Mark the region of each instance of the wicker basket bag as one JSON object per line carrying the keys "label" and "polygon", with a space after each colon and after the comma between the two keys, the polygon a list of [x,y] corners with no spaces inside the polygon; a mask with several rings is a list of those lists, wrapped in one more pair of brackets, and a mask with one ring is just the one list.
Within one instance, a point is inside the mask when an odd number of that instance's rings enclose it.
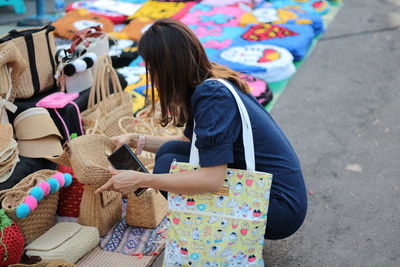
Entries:
{"label": "wicker basket bag", "polygon": [[[119,119],[126,116],[131,116],[133,103],[130,94],[123,91],[116,72],[111,64],[111,60],[109,56],[102,56],[98,61],[99,63],[94,76],[94,82],[90,92],[87,109],[82,114],[83,127],[84,127],[86,134],[99,133],[111,137],[123,134],[118,125]],[[112,94],[109,80],[111,81],[113,92]]]}
{"label": "wicker basket bag", "polygon": [[85,135],[69,140],[64,146],[64,152],[58,157],[48,157],[48,159],[56,163],[72,168],[78,181],[83,184],[100,186],[107,182],[112,177],[107,167],[110,165],[106,153],[112,152],[115,148],[114,143],[108,138],[102,135],[94,134],[90,135]]}
{"label": "wicker basket bag", "polygon": [[16,209],[19,204],[22,203],[25,198],[29,193],[29,190],[43,181],[47,181],[52,176],[56,173],[56,171],[50,170],[41,170],[27,176],[11,189],[0,191],[0,199],[2,199],[2,207],[10,218],[19,225],[25,240],[25,244],[29,244],[52,227],[55,223],[59,194],[58,192],[48,195],[39,202],[37,208],[30,213],[26,218],[20,219],[16,217]]}
{"label": "wicker basket bag", "polygon": [[84,185],[83,193],[79,213],[79,223],[86,226],[93,226],[98,228],[101,236],[105,234],[111,229],[113,225],[121,219],[122,215],[122,195],[117,192],[104,192],[98,195],[93,194],[95,190],[107,182],[111,177],[108,167],[110,164],[105,153],[111,153],[115,148],[115,146],[110,139],[102,135],[94,135],[86,135],[75,138],[66,143],[63,154],[55,158],[48,158],[49,160],[72,168],[78,181]]}
{"label": "wicker basket bag", "polygon": [[167,201],[158,190],[150,188],[145,191],[144,193],[139,196],[133,194],[129,194],[128,198],[126,216],[126,223],[132,226],[144,228],[154,228],[158,226],[165,216],[168,209]]}

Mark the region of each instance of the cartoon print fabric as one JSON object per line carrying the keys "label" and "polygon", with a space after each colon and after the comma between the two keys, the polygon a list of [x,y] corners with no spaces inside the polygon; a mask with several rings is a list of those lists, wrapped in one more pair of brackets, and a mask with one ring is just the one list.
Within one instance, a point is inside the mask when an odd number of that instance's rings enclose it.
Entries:
{"label": "cartoon print fabric", "polygon": [[274,8],[271,3],[264,3],[263,5],[249,12],[242,16],[240,20],[241,26],[245,26],[249,24],[263,23],[286,24],[301,24],[310,25],[313,29],[315,35],[321,34],[324,30],[323,20],[320,15],[313,13],[309,13],[302,10],[286,8]]}
{"label": "cartoon print fabric", "polygon": [[272,1],[273,6],[277,8],[287,7],[306,11],[307,12],[313,12],[321,15],[326,14],[329,10],[329,5],[328,1],[324,0],[270,0],[271,3]]}
{"label": "cartoon print fabric", "polygon": [[246,27],[243,34],[234,40],[233,45],[247,45],[256,43],[259,44],[275,45],[286,49],[291,52],[295,60],[301,60],[306,54],[313,41],[314,33],[311,27],[307,25],[302,25],[290,24],[282,25],[267,23],[260,23],[258,24],[250,25]]}
{"label": "cartoon print fabric", "polygon": [[240,78],[244,80],[250,87],[251,89],[251,93],[258,101],[262,106],[266,106],[273,98],[273,94],[268,85],[266,81],[263,80],[244,73],[240,73]]}
{"label": "cartoon print fabric", "polygon": [[288,78],[295,73],[296,69],[293,63],[293,56],[289,51],[283,48],[276,46],[260,44],[256,43],[254,44],[229,47],[220,51],[217,55],[211,56],[211,60],[223,65],[225,65],[237,71],[245,73],[249,73],[253,76],[264,80],[268,82],[277,82]]}
{"label": "cartoon print fabric", "polygon": [[202,43],[205,49],[208,56],[212,55],[216,53],[220,50],[229,47],[232,43],[235,38],[239,36],[244,32],[242,27],[217,26],[205,25],[189,25],[189,26]]}
{"label": "cartoon print fabric", "polygon": [[165,18],[172,17],[176,19],[180,19],[187,13],[190,8],[196,4],[196,2],[168,2],[146,1],[142,6],[137,12],[127,19],[140,18],[147,18],[155,20]]}
{"label": "cartoon print fabric", "polygon": [[240,18],[247,12],[239,6],[212,6],[199,3],[190,9],[190,11],[180,20],[184,23],[188,25],[199,25],[234,26],[240,26]]}
{"label": "cartoon print fabric", "polygon": [[[213,194],[186,195],[170,193],[168,199],[170,211],[167,217],[168,221],[167,241],[164,262],[164,266],[264,266],[262,252],[269,200],[270,189],[273,176],[267,173],[253,172],[244,170],[228,169],[222,192]],[[186,163],[174,162],[171,166],[171,172],[179,172],[192,170],[196,168]]]}

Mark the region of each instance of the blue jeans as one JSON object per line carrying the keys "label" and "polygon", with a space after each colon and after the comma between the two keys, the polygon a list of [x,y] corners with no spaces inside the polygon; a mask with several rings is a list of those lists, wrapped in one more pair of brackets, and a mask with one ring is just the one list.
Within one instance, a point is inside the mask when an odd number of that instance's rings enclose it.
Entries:
{"label": "blue jeans", "polygon": [[[299,188],[298,192],[293,199],[293,192],[290,193],[291,197],[287,197],[280,187],[278,191],[274,186],[274,181],[271,189],[270,200],[268,212],[268,217],[265,238],[273,240],[286,238],[296,232],[302,224],[304,220],[307,208],[307,197],[305,193],[305,189],[302,175],[291,174],[289,179],[285,179],[292,183],[291,187],[293,187],[293,183]],[[178,141],[169,141],[160,147],[156,155],[155,164],[153,173],[169,173],[171,163],[174,159],[179,162],[188,162],[190,153],[190,142]],[[167,192],[162,191],[163,195],[167,198]]]}

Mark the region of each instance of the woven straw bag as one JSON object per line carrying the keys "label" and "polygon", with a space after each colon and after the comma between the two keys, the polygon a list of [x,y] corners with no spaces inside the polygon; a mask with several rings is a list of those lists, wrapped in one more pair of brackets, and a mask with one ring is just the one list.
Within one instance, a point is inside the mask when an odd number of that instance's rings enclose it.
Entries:
{"label": "woven straw bag", "polygon": [[[100,133],[110,137],[116,136],[123,133],[118,125],[118,121],[121,117],[130,116],[132,115],[132,100],[130,94],[123,91],[116,72],[111,64],[111,60],[109,56],[104,56],[97,60],[102,63],[96,68],[94,82],[90,92],[87,109],[82,114],[83,126],[87,134]],[[110,80],[114,91],[112,94],[109,81]]]}
{"label": "woven straw bag", "polygon": [[57,206],[58,204],[59,193],[50,194],[43,198],[38,204],[37,208],[29,214],[29,216],[23,219],[16,218],[16,208],[25,198],[29,194],[29,190],[41,182],[46,180],[56,173],[56,171],[50,170],[41,170],[27,176],[11,189],[0,191],[0,199],[2,199],[2,207],[10,218],[19,225],[25,240],[25,244],[29,244],[52,227],[55,223]]}
{"label": "woven straw bag", "polygon": [[144,193],[139,196],[133,194],[129,194],[128,198],[126,214],[126,223],[132,226],[144,228],[154,228],[158,226],[165,216],[168,209],[167,201],[158,190],[153,189],[149,188]]}
{"label": "woven straw bag", "polygon": [[100,236],[104,236],[115,224],[121,220],[122,216],[122,196],[120,193],[112,191],[107,191],[97,195],[94,193],[99,186],[84,185],[84,189],[81,203],[80,208],[79,223],[86,226],[92,226],[98,228]]}
{"label": "woven straw bag", "polygon": [[48,157],[48,159],[56,163],[72,168],[78,181],[83,184],[100,186],[106,183],[111,177],[108,167],[110,164],[105,153],[110,153],[115,150],[115,145],[110,139],[104,136],[95,134],[90,134],[77,137],[65,143],[64,148],[64,152],[58,157]]}
{"label": "woven straw bag", "polygon": [[104,192],[99,195],[95,195],[94,191],[108,181],[111,177],[108,167],[110,164],[106,155],[114,150],[115,146],[110,139],[102,135],[94,135],[88,135],[80,136],[71,140],[65,144],[64,152],[61,156],[54,158],[48,158],[49,160],[72,168],[78,181],[84,185],[82,199],[80,204],[79,219],[80,224],[88,226],[93,226],[98,228],[101,236],[105,234],[113,225],[121,219],[122,215],[122,197],[120,193],[114,192]]}
{"label": "woven straw bag", "polygon": [[8,34],[1,37],[0,43],[13,43],[21,56],[29,62],[29,71],[25,71],[21,76],[19,82],[13,85],[15,92],[16,98],[29,98],[37,94],[47,91],[55,86],[55,81],[54,77],[55,69],[55,61],[54,57],[55,53],[55,43],[53,35],[54,27],[50,25],[45,26],[18,30],[11,30]]}
{"label": "woven straw bag", "polygon": [[[156,135],[156,133],[153,127],[148,123],[143,120],[130,116],[119,118],[118,125],[123,134],[129,133],[133,133],[151,135]],[[144,151],[139,155],[136,155],[149,172],[151,172],[154,168],[155,154],[150,152]]]}
{"label": "woven straw bag", "polygon": [[[13,92],[7,100],[13,100],[15,96],[15,90],[11,90],[13,86],[14,87],[18,88],[21,81],[20,78],[27,69],[27,63],[13,42],[7,42],[0,45],[0,97],[5,99],[9,91]],[[12,70],[10,74],[10,69]]]}

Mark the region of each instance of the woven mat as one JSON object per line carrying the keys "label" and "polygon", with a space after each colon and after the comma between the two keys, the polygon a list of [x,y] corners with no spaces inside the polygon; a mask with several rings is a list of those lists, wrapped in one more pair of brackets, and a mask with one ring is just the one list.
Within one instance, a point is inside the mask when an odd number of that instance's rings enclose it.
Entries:
{"label": "woven mat", "polygon": [[[144,256],[140,260],[138,257],[112,252],[102,250],[100,247],[96,247],[93,251],[88,254],[76,263],[79,267],[94,267],[92,266],[101,267],[109,267],[113,266],[124,267],[147,267],[152,265],[155,260],[157,256],[156,255],[150,256]],[[160,248],[163,249],[163,247]]]}
{"label": "woven mat", "polygon": [[[123,220],[111,229],[108,234],[102,238],[100,245],[76,263],[78,266],[85,267],[106,267],[115,266],[122,267],[126,266],[129,267],[136,266],[140,267],[151,266],[157,257],[163,250],[165,246],[165,240],[162,236],[164,235],[163,231],[165,227],[166,219],[164,219],[156,229],[147,229],[129,226]],[[143,254],[139,257],[137,253]]]}
{"label": "woven mat", "polygon": [[150,256],[154,253],[160,252],[160,246],[163,246],[165,240],[163,237],[166,226],[166,219],[165,217],[159,226],[153,229],[149,229],[134,227],[130,226],[126,224],[125,220],[123,220],[119,223],[113,227],[113,229],[108,232],[106,236],[101,239],[100,246],[103,250],[113,252],[129,255],[135,255],[139,253],[143,254],[145,256]]}

